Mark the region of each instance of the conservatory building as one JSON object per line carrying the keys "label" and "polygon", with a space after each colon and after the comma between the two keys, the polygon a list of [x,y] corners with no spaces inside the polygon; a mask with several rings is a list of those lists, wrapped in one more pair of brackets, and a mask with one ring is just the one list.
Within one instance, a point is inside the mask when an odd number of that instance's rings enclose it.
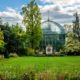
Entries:
{"label": "conservatory building", "polygon": [[59,24],[56,22],[49,19],[47,20],[43,22],[42,21],[42,25],[43,29],[42,27],[43,33],[43,39],[40,44],[40,49],[46,51],[47,46],[48,46],[52,47],[52,51],[59,51],[63,46],[65,42],[65,35],[66,35],[64,27]]}

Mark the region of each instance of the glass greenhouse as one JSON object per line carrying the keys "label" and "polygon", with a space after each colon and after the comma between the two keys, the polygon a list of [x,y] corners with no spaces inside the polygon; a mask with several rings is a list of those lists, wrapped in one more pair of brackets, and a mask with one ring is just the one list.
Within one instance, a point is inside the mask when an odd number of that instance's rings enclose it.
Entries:
{"label": "glass greenhouse", "polygon": [[62,47],[64,45],[65,39],[65,35],[66,35],[64,27],[63,27],[59,24],[55,22],[48,19],[47,21],[42,22],[42,25],[43,29],[42,27],[43,33],[43,40],[41,42],[40,46],[41,50],[46,50],[46,46],[49,45],[51,45],[53,47],[53,51],[59,51]]}

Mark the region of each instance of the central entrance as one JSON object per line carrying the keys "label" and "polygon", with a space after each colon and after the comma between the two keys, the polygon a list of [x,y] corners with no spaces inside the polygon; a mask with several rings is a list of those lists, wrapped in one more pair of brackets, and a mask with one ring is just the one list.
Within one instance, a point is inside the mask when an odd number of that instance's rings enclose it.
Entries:
{"label": "central entrance", "polygon": [[51,45],[47,45],[46,48],[46,54],[53,54],[53,46]]}

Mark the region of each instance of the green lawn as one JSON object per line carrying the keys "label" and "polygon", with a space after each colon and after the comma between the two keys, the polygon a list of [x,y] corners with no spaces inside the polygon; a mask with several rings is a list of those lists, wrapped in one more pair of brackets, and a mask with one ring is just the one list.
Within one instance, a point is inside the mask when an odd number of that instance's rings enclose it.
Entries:
{"label": "green lawn", "polygon": [[63,72],[61,73],[67,72],[72,73],[76,73],[80,72],[80,56],[74,56],[70,57],[23,57],[13,58],[0,60],[0,74],[10,72],[14,73],[19,72],[23,72],[23,69],[25,71],[29,70],[27,71],[32,70],[37,72],[41,72],[45,71],[50,70],[54,72]]}
{"label": "green lawn", "polygon": [[79,71],[80,69],[80,56],[75,56],[77,57],[24,57],[12,58],[8,59],[0,60],[0,70],[6,68],[11,68],[9,67],[13,68],[17,67],[22,68],[30,68],[34,69],[38,71],[45,70],[46,68],[46,70],[50,69],[53,70],[57,69],[64,70],[75,70],[75,69]]}

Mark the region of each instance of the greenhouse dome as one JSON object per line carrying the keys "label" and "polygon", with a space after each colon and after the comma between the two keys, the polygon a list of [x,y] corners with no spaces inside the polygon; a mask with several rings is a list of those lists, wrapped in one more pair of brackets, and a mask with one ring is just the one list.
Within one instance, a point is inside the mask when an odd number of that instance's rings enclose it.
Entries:
{"label": "greenhouse dome", "polygon": [[46,50],[46,46],[49,45],[51,45],[53,47],[53,51],[58,51],[63,47],[65,40],[65,31],[64,27],[59,24],[56,22],[52,21],[48,19],[49,20],[47,20],[43,22],[42,23],[43,36],[43,40],[41,42],[40,46],[41,50]]}

